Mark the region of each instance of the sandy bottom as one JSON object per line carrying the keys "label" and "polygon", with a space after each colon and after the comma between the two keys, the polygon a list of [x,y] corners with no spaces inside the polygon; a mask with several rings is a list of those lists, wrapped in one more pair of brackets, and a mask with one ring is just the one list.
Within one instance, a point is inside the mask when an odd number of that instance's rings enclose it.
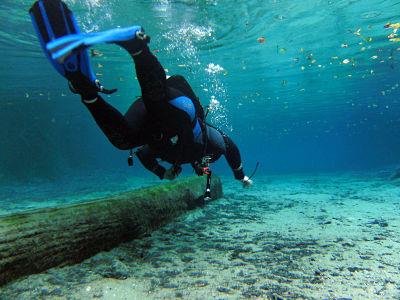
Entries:
{"label": "sandy bottom", "polygon": [[223,178],[225,198],[209,204],[204,208],[193,211],[144,238],[123,244],[109,252],[100,253],[78,265],[52,269],[45,273],[27,277],[3,287],[0,292],[0,299],[244,299],[400,299],[400,182],[391,181],[367,174],[346,174],[326,176],[256,177],[254,188],[242,189],[240,185],[229,178]]}

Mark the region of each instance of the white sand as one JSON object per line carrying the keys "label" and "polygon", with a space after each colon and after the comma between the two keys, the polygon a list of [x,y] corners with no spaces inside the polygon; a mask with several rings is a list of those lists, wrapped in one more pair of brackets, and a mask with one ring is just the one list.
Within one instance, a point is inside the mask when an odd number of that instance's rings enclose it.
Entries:
{"label": "white sand", "polygon": [[[253,298],[266,299],[381,299],[400,299],[400,277],[399,273],[400,257],[400,184],[377,178],[371,174],[348,174],[328,176],[303,176],[255,177],[255,187],[243,190],[240,185],[229,178],[223,178],[225,198],[209,204],[203,209],[194,211],[143,239],[124,244],[110,252],[98,254],[98,264],[91,259],[80,265],[52,270],[47,274],[35,275],[6,287],[6,295],[13,295],[18,286],[33,286],[15,297],[23,299],[44,294],[39,290],[44,287],[48,293],[46,299],[227,299]],[[128,273],[126,279],[105,278],[101,270],[115,263]],[[54,285],[54,277],[62,274],[65,281],[78,272],[82,272],[83,284],[71,279],[69,287],[64,281]],[[58,287],[58,295],[52,293]]]}

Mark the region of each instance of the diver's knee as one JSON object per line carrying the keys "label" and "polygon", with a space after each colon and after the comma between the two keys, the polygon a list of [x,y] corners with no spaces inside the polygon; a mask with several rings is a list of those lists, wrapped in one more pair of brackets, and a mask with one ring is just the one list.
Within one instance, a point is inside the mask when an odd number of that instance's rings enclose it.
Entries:
{"label": "diver's knee", "polygon": [[127,142],[128,141],[120,140],[111,140],[111,142],[113,145],[115,147],[120,150],[128,150],[132,149],[132,144]]}

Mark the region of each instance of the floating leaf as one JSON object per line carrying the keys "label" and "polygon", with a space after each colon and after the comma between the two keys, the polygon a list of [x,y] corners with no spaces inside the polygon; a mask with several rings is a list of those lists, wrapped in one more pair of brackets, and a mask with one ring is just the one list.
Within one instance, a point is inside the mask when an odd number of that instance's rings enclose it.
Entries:
{"label": "floating leaf", "polygon": [[101,51],[93,49],[90,49],[90,53],[91,57],[95,57],[98,56],[100,57],[104,55],[103,54]]}
{"label": "floating leaf", "polygon": [[399,23],[395,23],[393,24],[389,22],[390,23],[385,24],[385,26],[383,27],[387,28],[391,28],[397,30],[395,29],[400,29],[400,21]]}
{"label": "floating leaf", "polygon": [[266,41],[265,37],[260,37],[256,40],[260,43],[265,43]]}

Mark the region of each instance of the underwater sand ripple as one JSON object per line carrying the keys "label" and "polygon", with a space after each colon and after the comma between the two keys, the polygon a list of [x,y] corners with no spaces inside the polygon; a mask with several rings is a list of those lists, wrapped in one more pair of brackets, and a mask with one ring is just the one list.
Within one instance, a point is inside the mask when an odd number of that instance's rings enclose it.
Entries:
{"label": "underwater sand ripple", "polygon": [[396,299],[400,290],[400,277],[398,273],[399,249],[400,239],[398,235],[400,220],[396,213],[399,208],[398,201],[394,201],[393,196],[398,196],[393,183],[367,176],[325,176],[259,177],[255,189],[243,190],[229,180],[225,180],[225,198],[208,205],[203,209],[192,212],[142,239],[123,244],[109,252],[103,252],[77,265],[52,269],[43,274],[34,275],[5,286],[0,293],[3,299],[144,299],[245,299]]}

